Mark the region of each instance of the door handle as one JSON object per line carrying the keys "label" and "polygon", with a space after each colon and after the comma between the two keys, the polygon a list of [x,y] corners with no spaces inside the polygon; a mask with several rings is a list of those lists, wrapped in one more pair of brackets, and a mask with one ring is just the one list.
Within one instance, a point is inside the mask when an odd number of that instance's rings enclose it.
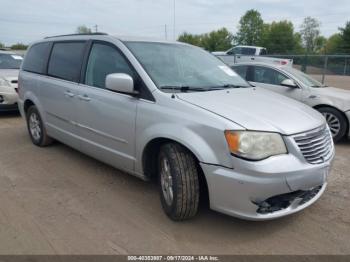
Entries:
{"label": "door handle", "polygon": [[85,94],[84,95],[80,95],[78,96],[80,100],[85,101],[89,101],[92,99]]}
{"label": "door handle", "polygon": [[64,95],[67,97],[72,98],[76,95],[70,91],[66,91],[65,93],[64,91]]}

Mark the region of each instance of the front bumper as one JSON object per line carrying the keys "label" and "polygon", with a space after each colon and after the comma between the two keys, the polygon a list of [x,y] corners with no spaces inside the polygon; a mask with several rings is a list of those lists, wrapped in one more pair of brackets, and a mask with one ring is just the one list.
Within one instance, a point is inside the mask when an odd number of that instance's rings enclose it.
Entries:
{"label": "front bumper", "polygon": [[15,108],[17,108],[18,95],[13,87],[5,87],[1,86],[0,89],[0,110],[12,110]]}
{"label": "front bumper", "polygon": [[287,147],[290,153],[283,155],[275,156],[264,160],[255,162],[234,158],[234,169],[229,169],[224,167],[201,163],[201,166],[206,178],[209,191],[210,205],[211,209],[233,216],[249,220],[267,220],[281,217],[295,213],[307,207],[315,202],[323,193],[327,185],[327,179],[332,163],[334,156],[334,150],[329,160],[321,164],[311,164],[306,161],[301,153],[297,150],[292,138],[287,138]]}

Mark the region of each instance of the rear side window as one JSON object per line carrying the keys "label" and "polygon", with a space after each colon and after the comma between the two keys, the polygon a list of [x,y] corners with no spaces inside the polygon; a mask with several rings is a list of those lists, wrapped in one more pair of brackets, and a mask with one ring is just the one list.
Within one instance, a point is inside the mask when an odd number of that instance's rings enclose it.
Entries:
{"label": "rear side window", "polygon": [[231,68],[244,79],[247,80],[247,72],[248,66],[235,66]]}
{"label": "rear side window", "polygon": [[41,74],[45,73],[45,69],[48,56],[50,43],[46,42],[47,43],[41,43],[33,45],[28,51],[25,57],[22,67],[23,70],[27,71]]}
{"label": "rear side window", "polygon": [[260,55],[267,55],[267,51],[264,47],[262,50],[261,48]]}
{"label": "rear side window", "polygon": [[279,72],[273,69],[264,67],[256,66],[254,70],[254,82],[269,84],[276,85],[280,85],[283,80],[287,79],[287,77]]}
{"label": "rear side window", "polygon": [[85,42],[69,42],[65,43],[63,42],[61,43],[55,43],[52,50],[48,68],[48,75],[69,81],[78,82],[79,80],[82,61],[85,46]]}
{"label": "rear side window", "polygon": [[246,55],[255,55],[256,53],[256,49],[254,48],[242,48],[241,51],[242,51],[241,54]]}

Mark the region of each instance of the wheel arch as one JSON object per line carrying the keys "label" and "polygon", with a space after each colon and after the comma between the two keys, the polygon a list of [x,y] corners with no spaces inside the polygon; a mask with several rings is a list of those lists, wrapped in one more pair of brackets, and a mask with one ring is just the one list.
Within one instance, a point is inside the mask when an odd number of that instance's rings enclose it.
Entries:
{"label": "wheel arch", "polygon": [[26,114],[28,109],[30,108],[28,107],[35,105],[35,103],[30,99],[26,99],[23,104],[23,109],[25,114]]}
{"label": "wheel arch", "polygon": [[164,137],[158,137],[149,141],[146,145],[142,153],[142,162],[143,172],[147,180],[156,181],[158,172],[157,174],[158,169],[157,165],[157,161],[160,148],[163,144],[170,143],[175,143],[185,148],[195,159],[199,177],[200,187],[201,193],[201,197],[200,201],[205,201],[209,203],[208,187],[206,178],[202,169],[199,163],[200,162],[197,156],[193,153],[191,149],[182,143],[170,138]]}

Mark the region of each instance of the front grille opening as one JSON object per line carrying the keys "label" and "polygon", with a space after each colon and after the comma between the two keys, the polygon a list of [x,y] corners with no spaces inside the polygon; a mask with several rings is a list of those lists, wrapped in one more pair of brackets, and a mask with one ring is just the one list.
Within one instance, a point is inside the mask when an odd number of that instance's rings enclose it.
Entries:
{"label": "front grille opening", "polygon": [[306,161],[311,164],[319,164],[329,160],[332,155],[333,151],[333,146],[332,137],[330,132],[325,125],[325,127],[314,130],[295,136],[294,139],[298,146]]}
{"label": "front grille opening", "polygon": [[254,204],[258,206],[258,208],[256,212],[260,214],[267,214],[282,210],[288,208],[294,201],[299,200],[298,205],[298,206],[302,205],[306,203],[316,196],[320,190],[321,190],[322,186],[318,186],[307,190],[300,190],[289,193],[277,195],[260,202],[253,202]]}

